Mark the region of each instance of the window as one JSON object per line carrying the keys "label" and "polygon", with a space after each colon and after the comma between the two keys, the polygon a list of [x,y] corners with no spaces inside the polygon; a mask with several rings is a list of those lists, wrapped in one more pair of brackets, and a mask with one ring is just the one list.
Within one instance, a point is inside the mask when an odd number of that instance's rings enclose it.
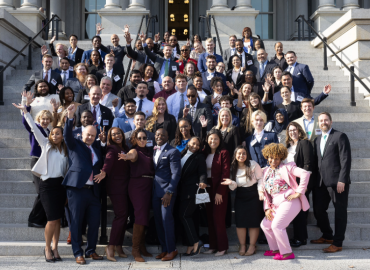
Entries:
{"label": "window", "polygon": [[85,38],[87,39],[91,39],[96,33],[96,25],[97,23],[101,23],[101,19],[99,15],[98,16],[97,11],[103,8],[106,2],[106,0],[85,0],[85,12],[84,10],[85,16]]}
{"label": "window", "polygon": [[260,11],[259,15],[256,18],[256,27],[254,35],[259,35],[261,39],[265,40],[266,39],[273,39],[273,25],[274,15],[273,4],[273,0],[252,0],[252,7]]}

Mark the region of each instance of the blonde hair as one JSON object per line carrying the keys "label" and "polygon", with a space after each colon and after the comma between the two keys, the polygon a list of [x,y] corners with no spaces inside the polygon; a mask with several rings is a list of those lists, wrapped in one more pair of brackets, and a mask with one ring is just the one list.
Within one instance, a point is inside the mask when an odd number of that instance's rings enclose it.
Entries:
{"label": "blonde hair", "polygon": [[147,130],[152,132],[153,129],[155,124],[158,119],[158,115],[159,113],[157,109],[158,106],[160,101],[163,101],[166,105],[166,111],[168,114],[168,109],[167,104],[165,98],[161,97],[160,97],[155,100],[153,109],[152,114],[152,116],[148,118],[147,122],[146,123],[146,128]]}
{"label": "blonde hair", "polygon": [[57,43],[55,47],[59,46],[60,44],[62,46],[64,51],[65,51],[67,57],[68,55],[68,48],[65,44],[59,43]]}
{"label": "blonde hair", "polygon": [[213,43],[214,42],[212,38],[208,38],[207,40],[206,38],[206,44],[209,43]]}
{"label": "blonde hair", "polygon": [[256,111],[252,113],[251,118],[251,122],[254,127],[253,123],[253,119],[254,121],[255,119],[258,115],[261,116],[261,117],[266,125],[267,120],[267,116],[266,115],[263,111],[259,110],[256,110]]}
{"label": "blonde hair", "polygon": [[221,113],[224,111],[225,111],[229,114],[230,118],[230,122],[227,128],[227,132],[229,132],[232,128],[233,127],[232,122],[232,114],[230,110],[231,109],[225,108],[221,108],[218,114],[218,123],[216,127],[215,128],[219,130],[222,128],[222,125],[220,117],[221,117]]}
{"label": "blonde hair", "polygon": [[45,115],[46,117],[50,119],[50,123],[52,123],[54,118],[53,119],[52,113],[48,110],[43,110],[38,113],[37,114],[35,118],[35,122],[40,123],[41,118]]}

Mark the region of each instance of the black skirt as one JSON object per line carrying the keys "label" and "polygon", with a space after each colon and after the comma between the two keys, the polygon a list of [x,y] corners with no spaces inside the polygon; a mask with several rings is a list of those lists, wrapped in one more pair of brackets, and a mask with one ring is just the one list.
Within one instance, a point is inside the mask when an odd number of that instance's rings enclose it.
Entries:
{"label": "black skirt", "polygon": [[45,210],[48,221],[52,221],[60,219],[64,216],[64,208],[67,196],[66,195],[66,190],[62,185],[63,177],[56,178],[50,178],[44,181],[42,180],[39,187],[40,195],[41,202]]}
{"label": "black skirt", "polygon": [[257,188],[257,183],[250,187],[239,187],[236,189],[235,204],[235,220],[237,228],[259,228],[261,222],[264,217],[263,202],[259,200],[259,196]]}

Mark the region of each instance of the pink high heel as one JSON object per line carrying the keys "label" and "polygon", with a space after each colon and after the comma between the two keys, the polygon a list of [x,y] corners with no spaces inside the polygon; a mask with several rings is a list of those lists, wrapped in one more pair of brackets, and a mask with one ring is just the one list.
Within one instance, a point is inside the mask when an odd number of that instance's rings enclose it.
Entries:
{"label": "pink high heel", "polygon": [[280,254],[275,255],[273,258],[275,260],[284,260],[295,259],[295,256],[293,252],[292,254],[287,257],[284,258],[284,256]]}
{"label": "pink high heel", "polygon": [[274,256],[281,253],[277,252],[279,253],[273,253],[273,250],[267,250],[269,251],[265,251],[264,256]]}

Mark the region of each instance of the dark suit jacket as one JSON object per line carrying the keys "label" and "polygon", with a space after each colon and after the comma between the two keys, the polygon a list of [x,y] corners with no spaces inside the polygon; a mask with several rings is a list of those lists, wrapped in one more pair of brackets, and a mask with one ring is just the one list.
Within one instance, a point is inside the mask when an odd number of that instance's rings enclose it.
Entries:
{"label": "dark suit jacket", "polygon": [[331,187],[336,189],[338,181],[347,184],[351,183],[350,177],[351,165],[352,158],[351,157],[351,148],[350,143],[346,134],[336,130],[332,129],[327,139],[324,151],[323,156],[321,156],[320,146],[322,137],[322,134],[315,138],[314,145],[314,155],[318,165],[318,170],[320,177],[316,178],[319,180],[318,186],[322,183],[327,187]]}
{"label": "dark suit jacket", "polygon": [[83,87],[80,82],[77,78],[70,78],[66,81],[66,85],[64,86],[68,86],[72,88],[74,92],[75,96],[75,98],[76,98],[79,92],[82,88]]}
{"label": "dark suit jacket", "polygon": [[84,89],[80,89],[75,99],[75,101],[81,104],[84,104],[89,102],[90,100],[90,98],[86,99],[84,98],[87,97],[89,92],[88,91],[86,88]]}
{"label": "dark suit jacket", "polygon": [[[52,69],[55,70],[59,69],[60,67],[59,61],[59,57],[57,56],[53,56],[53,60]],[[73,67],[77,64],[72,60],[68,59],[69,63],[71,67]]]}
{"label": "dark suit jacket", "polygon": [[285,109],[287,111],[289,119],[289,122],[293,121],[303,116],[303,113],[300,106],[301,104],[302,103],[295,101],[297,102],[291,102],[290,104],[286,106],[282,104],[280,104],[276,107],[274,108],[274,112],[279,108]]}
{"label": "dark suit jacket", "polygon": [[[67,74],[69,74],[69,78],[74,78],[74,74],[72,70],[71,72],[69,69],[69,73]],[[59,69],[58,69],[53,70],[59,74],[62,74],[62,71]]]}
{"label": "dark suit jacket", "polygon": [[[202,73],[207,71],[206,60],[207,55],[208,57],[208,53],[206,52],[200,55],[198,59],[198,65],[197,63],[198,70]],[[214,54],[215,57],[216,55],[216,63],[223,62],[223,60],[221,56],[217,54]]]}
{"label": "dark suit jacket", "polygon": [[[154,61],[154,66],[158,74],[160,74],[161,69],[164,62],[165,62],[165,58],[162,57],[155,53],[151,52],[147,46],[144,46],[144,50],[146,54],[153,63]],[[179,67],[178,63],[174,60],[170,59],[169,71],[168,75],[172,78],[175,78],[176,76],[176,71],[179,71]],[[176,70],[174,70],[174,67],[176,67]]]}
{"label": "dark suit jacket", "polygon": [[311,95],[311,91],[314,85],[314,79],[312,75],[308,66],[309,65],[301,64],[297,62],[297,63],[293,71],[293,85],[295,89],[299,89],[299,90],[307,95]]}
{"label": "dark suit jacket", "polygon": [[[177,186],[180,180],[181,174],[181,155],[179,151],[171,146],[167,143],[160,155],[157,164],[153,160],[155,171],[154,181],[153,188],[153,195],[162,198],[167,191],[172,192],[176,197],[177,193]],[[155,150],[153,156],[155,156]]]}
{"label": "dark suit jacket", "polygon": [[[84,50],[77,47],[77,50],[75,54],[75,61],[74,59],[75,64],[80,63],[82,58],[82,56],[84,52]],[[53,44],[49,44],[50,51],[52,56],[57,56],[56,52],[55,51],[54,45]]]}
{"label": "dark suit jacket", "polygon": [[137,51],[132,48],[130,44],[129,46],[126,46],[127,55],[130,56],[133,60],[137,60],[136,61],[134,69],[139,69],[141,65],[146,64],[144,63],[149,63],[149,59],[147,55],[142,51]]}
{"label": "dark suit jacket", "polygon": [[[253,56],[243,51],[243,53],[245,56],[245,66],[241,66],[246,68],[244,69],[246,70],[250,70],[251,68],[254,64]],[[232,61],[233,56],[234,55],[230,56],[229,60],[227,66],[228,64],[228,70],[232,69],[233,68]],[[248,64],[248,61],[252,61],[251,64]],[[239,57],[241,61],[242,63],[242,57]],[[237,53],[233,54],[236,55],[237,55]]]}
{"label": "dark suit jacket", "polygon": [[[296,102],[298,102],[298,97],[300,96],[304,98],[308,97],[309,98],[314,99],[314,101],[315,105],[319,105],[322,101],[328,97],[329,96],[321,92],[317,97],[313,98],[305,93],[304,92],[296,91],[296,89],[294,86],[294,93]],[[278,92],[274,94],[273,98],[273,102],[276,107],[283,103],[283,100],[280,92]]]}
{"label": "dark suit jacket", "polygon": [[238,90],[239,90],[241,86],[245,81],[245,72],[241,72],[241,70],[238,74],[238,76],[235,84],[232,78],[232,76],[233,68],[231,69],[229,69],[226,73],[226,80],[230,82],[230,83],[234,83],[234,87]]}
{"label": "dark suit jacket", "polygon": [[[209,74],[207,70],[201,74],[202,76],[203,84],[202,88],[213,93],[213,91],[210,85],[211,80],[209,80],[206,78],[210,75]],[[221,77],[224,85],[224,88],[223,95],[225,95],[229,93],[229,89],[226,84],[226,77],[221,73],[215,71],[214,76],[219,77]]]}
{"label": "dark suit jacket", "polygon": [[181,179],[179,185],[179,195],[181,200],[189,199],[194,198],[198,188],[197,184],[202,183],[207,183],[207,167],[203,153],[197,152],[191,155],[187,160],[182,168]]}
{"label": "dark suit jacket", "polygon": [[[92,153],[88,147],[82,140],[74,138],[72,132],[73,124],[73,120],[68,119],[66,122],[63,134],[65,142],[67,146],[68,150],[69,167],[68,171],[63,180],[62,185],[71,187],[75,187],[81,189],[85,185],[91,174],[93,171],[93,175],[99,174],[103,164],[102,149],[98,147],[100,145],[95,143],[91,146],[93,149],[98,159],[98,160],[93,166],[91,157]],[[100,197],[100,185],[94,181],[94,192],[95,196]]]}
{"label": "dark suit jacket", "polygon": [[[123,80],[123,76],[115,70],[115,68],[113,68],[112,76],[111,78],[113,82],[111,93],[117,95],[119,90],[122,88]],[[96,72],[96,76],[98,80],[99,84],[100,84],[102,78],[106,76],[106,70],[104,69]],[[119,78],[119,79],[116,77],[117,75]],[[115,79],[116,78],[118,79]]]}
{"label": "dark suit jacket", "polygon": [[287,65],[285,58],[285,54],[283,54],[283,56],[280,60],[276,57],[276,53],[274,57],[271,57],[270,62],[274,62],[279,66],[280,66],[283,71],[288,67],[288,63]]}
{"label": "dark suit jacket", "polygon": [[[113,123],[114,117],[111,110],[108,108],[100,104],[99,107],[100,107],[101,115],[101,119],[100,123],[98,123],[102,128],[105,126],[105,131],[108,132],[108,130],[112,127]],[[80,122],[81,115],[84,110],[88,110],[91,111],[91,107],[90,102],[78,106],[76,113],[75,112],[76,118],[76,127],[80,127],[81,125],[81,120]],[[104,120],[108,120],[108,125],[104,125],[103,126],[104,121],[103,123]]]}
{"label": "dark suit jacket", "polygon": [[252,70],[256,77],[258,83],[259,82],[265,82],[265,79],[268,73],[271,73],[273,68],[278,65],[276,63],[271,61],[267,63],[266,68],[265,66],[264,72],[261,77],[259,69],[259,63],[257,60],[252,67],[249,69]]}
{"label": "dark suit jacket", "polygon": [[115,63],[113,66],[113,68],[117,75],[119,75],[122,79],[122,77],[125,73],[123,63],[124,57],[127,53],[126,48],[123,46],[119,45],[116,47],[115,47],[111,45],[105,46],[101,44],[101,50],[107,54],[108,54],[113,50],[115,57]]}
{"label": "dark suit jacket", "polygon": [[[308,140],[299,140],[296,149],[296,153],[294,157],[294,161],[298,167],[310,172],[312,172],[308,186],[311,187],[307,189],[312,190],[313,182],[315,178],[313,175],[315,170],[317,166],[315,164],[314,160],[313,147],[310,141]],[[301,179],[297,178],[297,182],[299,185],[300,180]]]}
{"label": "dark suit jacket", "polygon": [[271,143],[279,143],[279,142],[278,138],[276,134],[277,133],[264,131],[264,134],[260,142],[256,142],[252,147],[251,142],[255,139],[254,135],[249,136],[246,140],[246,146],[251,156],[251,159],[257,162],[261,167],[262,168],[266,166],[267,166],[267,160],[263,157],[262,153],[262,149],[263,149],[265,145],[267,145]]}
{"label": "dark suit jacket", "polygon": [[[86,59],[87,61],[91,58],[91,54],[93,50],[87,50],[89,51],[84,51],[83,55],[82,56],[81,62],[84,63]],[[103,60],[104,59],[106,54],[102,49],[103,48],[100,48],[101,52],[101,56]]]}
{"label": "dark suit jacket", "polygon": [[131,85],[127,85],[120,89],[117,94],[118,97],[121,98],[121,103],[124,104],[125,100],[129,98],[135,98],[136,96],[135,89],[134,85],[130,84]]}
{"label": "dark suit jacket", "polygon": [[[166,112],[164,115],[164,118],[163,127],[166,131],[167,129],[169,139],[167,140],[172,141],[175,137],[175,136],[177,125],[176,119],[173,115]],[[153,129],[150,131],[155,134],[156,130],[156,125],[154,123]],[[147,119],[147,123],[149,120],[149,118],[153,117],[151,116]]]}
{"label": "dark suit jacket", "polygon": [[[224,142],[223,148],[227,150],[229,152],[230,156],[230,160],[232,160],[235,148],[241,144],[241,140],[239,130],[239,128],[234,126],[235,127],[232,127],[230,131],[226,133],[225,137],[223,139],[223,144]],[[215,129],[215,127],[212,128]]]}
{"label": "dark suit jacket", "polygon": [[[56,87],[60,84],[63,84],[62,79],[59,73],[55,72],[56,71],[51,70],[51,77],[49,81],[49,84],[50,94],[56,94],[58,90],[58,87]],[[36,84],[36,82],[42,79],[43,79],[43,70],[40,70],[31,75],[31,76],[27,83],[24,85],[23,90],[24,91],[30,91],[32,86]],[[53,78],[56,81],[55,86],[52,82]]]}
{"label": "dark suit jacket", "polygon": [[[199,100],[195,111],[194,118],[192,122],[192,128],[195,135],[196,136],[200,137],[201,136],[201,132],[202,126],[199,119],[201,115],[205,115],[204,116],[207,121],[207,131],[211,130],[213,126],[213,119],[211,110],[207,104],[201,103],[200,104]],[[191,120],[190,112],[187,116],[187,118],[188,118],[190,122]]]}

